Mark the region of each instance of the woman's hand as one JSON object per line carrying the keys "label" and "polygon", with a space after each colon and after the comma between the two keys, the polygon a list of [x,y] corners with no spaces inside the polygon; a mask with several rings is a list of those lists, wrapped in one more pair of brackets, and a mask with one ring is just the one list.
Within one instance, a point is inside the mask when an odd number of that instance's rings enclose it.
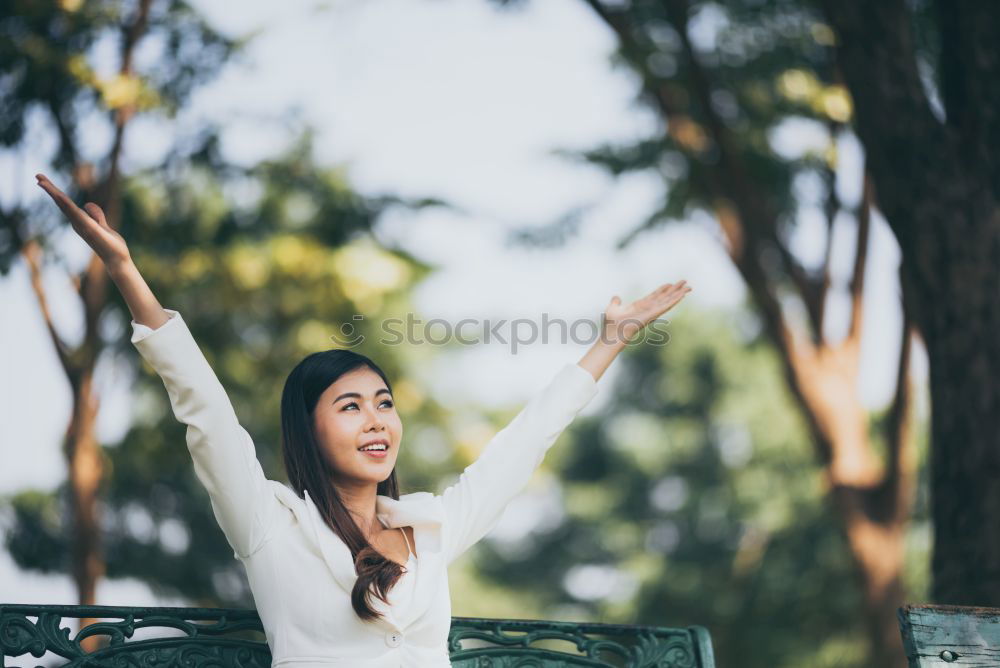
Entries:
{"label": "woman's hand", "polygon": [[623,304],[618,296],[614,296],[605,311],[603,332],[599,338],[578,362],[579,366],[590,373],[596,383],[626,345],[646,326],[681,301],[691,289],[684,280],[674,284],[664,284],[649,294],[627,305]]}
{"label": "woman's hand", "polygon": [[651,322],[679,303],[691,289],[684,279],[677,283],[666,283],[649,294],[629,304],[623,304],[618,296],[614,296],[605,310],[604,333],[610,343],[627,344],[643,329]]}
{"label": "woman's hand", "polygon": [[74,202],[42,174],[36,174],[38,183],[51,197],[68,218],[74,229],[102,260],[112,280],[118,288],[136,323],[157,329],[169,320],[169,316],[158,301],[133,263],[125,241],[122,236],[110,227],[101,208],[93,203],[87,203],[84,210],[76,206]]}
{"label": "woman's hand", "polygon": [[131,260],[127,245],[122,236],[108,225],[104,213],[96,203],[87,203],[82,210],[43,174],[37,174],[36,178],[39,186],[48,193],[69,220],[74,230],[97,254],[109,270],[122,265],[128,264]]}

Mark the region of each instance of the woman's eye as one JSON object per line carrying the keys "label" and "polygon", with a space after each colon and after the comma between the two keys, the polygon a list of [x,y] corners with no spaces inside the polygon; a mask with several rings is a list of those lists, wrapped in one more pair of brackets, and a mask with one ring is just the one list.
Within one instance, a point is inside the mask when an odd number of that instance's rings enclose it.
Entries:
{"label": "woman's eye", "polygon": [[[343,406],[342,409],[345,410],[351,407],[358,408],[357,402],[352,402]],[[379,405],[387,405],[390,409],[395,404],[390,400],[385,400]]]}

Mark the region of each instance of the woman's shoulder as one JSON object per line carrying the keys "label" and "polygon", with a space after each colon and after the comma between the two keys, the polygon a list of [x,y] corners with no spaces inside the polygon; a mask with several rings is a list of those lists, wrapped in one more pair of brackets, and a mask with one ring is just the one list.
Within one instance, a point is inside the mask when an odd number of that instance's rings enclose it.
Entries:
{"label": "woman's shoulder", "polygon": [[304,498],[299,495],[285,483],[272,479],[268,479],[266,484],[277,499],[290,508],[302,507],[306,504]]}

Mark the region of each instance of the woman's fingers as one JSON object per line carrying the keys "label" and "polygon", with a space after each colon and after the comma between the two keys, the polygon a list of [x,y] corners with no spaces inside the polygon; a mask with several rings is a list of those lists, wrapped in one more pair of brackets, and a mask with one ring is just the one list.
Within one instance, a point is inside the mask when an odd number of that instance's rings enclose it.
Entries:
{"label": "woman's fingers", "polygon": [[94,251],[105,263],[129,260],[129,253],[125,242],[121,235],[110,227],[103,211],[98,205],[92,202],[85,203],[84,208],[79,207],[43,174],[36,175],[39,186],[46,191],[67,217],[73,229]]}
{"label": "woman's fingers", "polygon": [[673,284],[668,283],[662,285],[653,292],[650,296],[658,296],[664,294],[670,290],[673,286]]}
{"label": "woman's fingers", "polygon": [[82,222],[87,219],[87,215],[64,193],[43,174],[38,174],[36,177],[40,186],[45,190],[64,213],[73,222]]}
{"label": "woman's fingers", "polygon": [[618,296],[613,296],[606,313],[620,329],[630,340],[633,332],[637,332],[662,315],[682,300],[691,289],[685,279],[677,283],[665,283],[645,296],[627,305],[622,305]]}
{"label": "woman's fingers", "polygon": [[89,202],[84,205],[84,209],[103,227],[107,228],[109,227],[103,210],[95,203]]}
{"label": "woman's fingers", "polygon": [[671,307],[682,299],[685,295],[691,291],[690,287],[686,285],[686,281],[680,281],[666,296]]}
{"label": "woman's fingers", "polygon": [[37,174],[36,177],[39,187],[40,186],[61,206],[68,202],[69,198],[43,174]]}
{"label": "woman's fingers", "polygon": [[666,284],[656,291],[652,300],[651,309],[654,313],[653,318],[658,317],[677,304],[691,289],[686,283],[686,279],[674,284]]}
{"label": "woman's fingers", "polygon": [[68,214],[79,209],[73,201],[62,191],[46,177],[42,174],[37,175],[38,183],[50,196],[61,209]]}
{"label": "woman's fingers", "polygon": [[682,290],[686,287],[686,280],[682,280],[677,283],[667,283],[662,285],[647,296],[658,301],[671,298],[675,294]]}
{"label": "woman's fingers", "polygon": [[87,203],[83,209],[77,206],[69,197],[42,174],[37,174],[38,183],[49,195],[66,216],[76,231],[86,237],[87,232],[93,232],[88,229],[92,226],[99,226],[110,230],[103,212],[96,203]]}
{"label": "woman's fingers", "polygon": [[89,202],[81,209],[63,192],[56,186],[43,174],[36,175],[38,183],[52,198],[64,213],[73,220],[78,221],[87,220],[86,214],[103,227],[109,228],[104,211],[95,203]]}

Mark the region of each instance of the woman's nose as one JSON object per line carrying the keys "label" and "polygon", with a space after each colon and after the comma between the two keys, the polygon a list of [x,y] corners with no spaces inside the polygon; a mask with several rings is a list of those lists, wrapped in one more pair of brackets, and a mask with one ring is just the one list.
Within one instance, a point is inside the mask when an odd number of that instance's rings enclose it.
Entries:
{"label": "woman's nose", "polygon": [[366,426],[366,430],[383,430],[385,427],[384,423],[381,418],[377,412],[372,412],[368,417],[367,425]]}

